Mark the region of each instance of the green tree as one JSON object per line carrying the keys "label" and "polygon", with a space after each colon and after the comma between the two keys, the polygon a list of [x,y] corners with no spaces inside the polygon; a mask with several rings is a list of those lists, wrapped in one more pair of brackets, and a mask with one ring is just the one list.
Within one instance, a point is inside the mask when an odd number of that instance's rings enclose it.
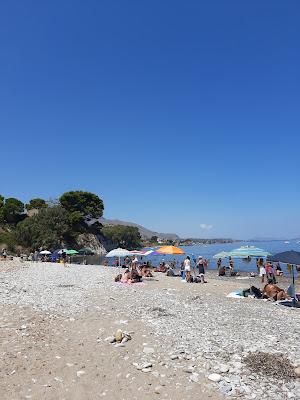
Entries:
{"label": "green tree", "polygon": [[156,235],[152,236],[150,240],[152,244],[153,243],[157,243],[158,239],[158,236],[154,236]]}
{"label": "green tree", "polygon": [[4,222],[3,208],[4,204],[4,198],[1,194],[0,196],[0,224],[1,226]]}
{"label": "green tree", "polygon": [[64,193],[59,200],[61,205],[68,211],[70,221],[73,225],[74,229],[87,228],[86,221],[95,218],[95,219],[100,218],[103,214],[104,207],[103,202],[98,196],[94,194],[89,192],[79,191],[72,191]]}
{"label": "green tree", "polygon": [[4,204],[1,208],[3,221],[9,224],[16,224],[21,221],[25,217],[24,212],[24,204],[19,200],[15,198],[7,198]]}
{"label": "green tree", "polygon": [[122,225],[115,225],[113,226],[103,226],[102,231],[103,236],[117,245],[117,246],[131,250],[141,247],[141,236],[137,227],[128,226]]}
{"label": "green tree", "polygon": [[37,214],[32,217],[26,219],[18,224],[15,231],[15,239],[17,243],[32,250],[38,249],[42,247],[44,248],[53,249],[61,247],[65,242],[72,241],[76,235],[72,230],[68,213],[62,206],[55,206],[50,208],[44,208]]}
{"label": "green tree", "polygon": [[12,232],[1,232],[0,235],[0,241],[1,245],[4,245],[7,249],[8,250],[13,252],[14,250],[15,252],[15,247],[16,243],[15,242],[14,233]]}
{"label": "green tree", "polygon": [[28,204],[25,205],[26,209],[29,210],[35,209],[39,210],[45,208],[47,208],[47,204],[45,200],[40,198],[33,198],[35,199],[31,199]]}

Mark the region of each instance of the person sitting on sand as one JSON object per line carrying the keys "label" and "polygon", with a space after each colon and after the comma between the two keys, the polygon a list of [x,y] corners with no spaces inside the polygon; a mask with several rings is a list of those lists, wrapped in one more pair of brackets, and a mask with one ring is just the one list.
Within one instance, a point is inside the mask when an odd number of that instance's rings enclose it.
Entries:
{"label": "person sitting on sand", "polygon": [[130,273],[130,275],[131,283],[140,282],[142,281],[142,274],[140,273],[141,272],[135,269],[132,269]]}
{"label": "person sitting on sand", "polygon": [[226,273],[225,268],[226,267],[222,266],[219,268],[219,272],[218,275],[221,276],[225,276],[225,271]]}
{"label": "person sitting on sand", "polygon": [[148,267],[146,262],[144,262],[140,270],[140,275],[143,277],[153,277],[153,276],[149,268]]}
{"label": "person sitting on sand", "polygon": [[283,272],[281,268],[279,261],[276,265],[276,276],[283,276]]}
{"label": "person sitting on sand", "polygon": [[133,283],[131,272],[130,272],[128,268],[123,274],[120,280],[121,283]]}
{"label": "person sitting on sand", "polygon": [[289,298],[288,294],[282,289],[277,286],[278,285],[272,284],[266,284],[262,292],[264,298],[267,298],[272,299],[275,301],[284,300]]}
{"label": "person sitting on sand", "polygon": [[164,259],[155,270],[155,272],[161,272],[165,273],[167,270],[166,265],[164,261]]}

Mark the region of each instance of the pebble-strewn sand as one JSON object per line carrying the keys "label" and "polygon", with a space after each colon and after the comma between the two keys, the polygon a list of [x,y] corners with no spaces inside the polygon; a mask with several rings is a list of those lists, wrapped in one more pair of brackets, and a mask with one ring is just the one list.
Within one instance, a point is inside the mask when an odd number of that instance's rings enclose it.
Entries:
{"label": "pebble-strewn sand", "polygon": [[[117,271],[113,268],[71,265],[68,269],[58,264],[14,262],[0,262],[0,319],[1,347],[0,368],[2,376],[0,384],[0,399],[7,399],[130,399],[221,399],[225,396],[230,398],[283,400],[300,398],[300,379],[285,380],[258,375],[245,367],[244,358],[249,352],[263,351],[268,353],[281,352],[296,366],[300,364],[300,312],[261,300],[225,298],[231,290],[249,287],[250,280],[223,279],[216,279],[213,273],[207,273],[208,284],[184,284],[177,278],[170,278],[158,273],[143,286],[114,284],[113,279]],[[133,331],[131,340],[118,347],[105,340],[119,328],[126,331]],[[258,279],[250,283],[259,286]]]}

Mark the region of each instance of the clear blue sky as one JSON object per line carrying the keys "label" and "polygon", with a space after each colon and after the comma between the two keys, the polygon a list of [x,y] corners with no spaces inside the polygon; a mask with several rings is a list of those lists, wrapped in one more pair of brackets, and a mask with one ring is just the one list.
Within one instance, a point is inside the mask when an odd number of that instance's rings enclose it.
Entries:
{"label": "clear blue sky", "polygon": [[146,1],[140,0],[128,1],[13,1],[5,0],[0,4],[0,73],[1,193],[7,197],[14,196],[25,201],[33,197],[55,198],[67,190],[83,189],[97,193],[105,201],[105,217],[135,221],[155,230],[176,232],[182,236],[207,237],[300,236],[300,187],[299,183],[300,115],[300,4],[299,0],[209,1]]}

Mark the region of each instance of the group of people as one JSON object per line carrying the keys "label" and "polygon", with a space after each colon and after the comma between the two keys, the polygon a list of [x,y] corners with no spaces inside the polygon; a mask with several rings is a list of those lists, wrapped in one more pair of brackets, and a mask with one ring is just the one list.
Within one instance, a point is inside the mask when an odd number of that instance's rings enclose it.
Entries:
{"label": "group of people", "polygon": [[145,262],[140,265],[137,263],[131,263],[125,267],[125,271],[122,273],[118,274],[115,278],[115,282],[127,283],[129,284],[134,283],[141,282],[143,277],[153,277],[153,274],[152,274],[150,269],[146,262]]}
{"label": "group of people", "polygon": [[271,284],[277,284],[276,277],[284,275],[283,274],[279,261],[275,266],[269,261],[264,262],[263,258],[257,258],[256,261],[257,272],[261,278],[261,282],[264,283],[266,278],[268,283]]}
{"label": "group of people", "polygon": [[[193,258],[193,260],[188,256],[187,256],[182,263],[181,268],[181,276],[185,275],[185,278],[186,282],[191,283],[193,282],[198,283],[208,283],[205,279],[205,268],[207,268],[208,264],[207,260],[205,259],[201,256],[198,257],[198,259]],[[193,261],[194,265],[192,265],[191,261]],[[192,273],[192,269],[194,273],[193,275]]]}
{"label": "group of people", "polygon": [[234,262],[231,256],[228,259],[228,264],[227,266],[223,266],[222,264],[222,260],[220,257],[217,262],[218,275],[221,276],[237,276],[239,275],[238,271],[235,271],[234,268]]}

